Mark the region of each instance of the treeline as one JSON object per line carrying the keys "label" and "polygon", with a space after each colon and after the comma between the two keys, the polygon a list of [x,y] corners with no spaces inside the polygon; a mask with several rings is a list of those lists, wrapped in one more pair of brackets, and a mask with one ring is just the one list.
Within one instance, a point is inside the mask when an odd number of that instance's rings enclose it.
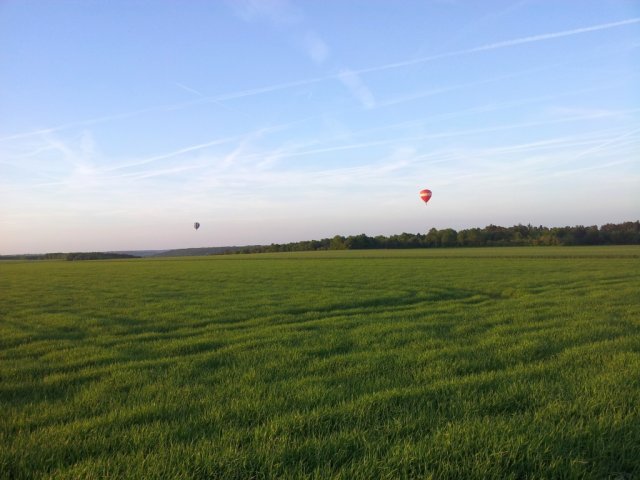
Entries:
{"label": "treeline", "polygon": [[254,246],[224,246],[222,247],[203,247],[180,249],[174,249],[160,252],[153,255],[155,257],[165,257],[188,256],[197,256],[212,255],[228,253],[233,253],[239,250],[250,248]]}
{"label": "treeline", "polygon": [[70,253],[57,253],[35,254],[11,255],[6,255],[0,256],[0,259],[5,260],[65,260],[69,261],[84,260],[98,260],[113,259],[136,258],[141,258],[135,255],[115,253],[95,252],[72,252]]}
{"label": "treeline", "polygon": [[459,231],[449,228],[440,230],[433,228],[425,234],[402,233],[398,235],[370,237],[364,234],[346,237],[338,235],[331,238],[288,243],[246,247],[231,253],[257,253],[326,250],[427,248],[450,247],[512,246],[591,245],[607,245],[640,244],[640,221],[615,224],[606,224],[600,227],[596,226],[552,227],[525,225],[520,224],[510,227],[491,225],[481,228],[464,229]]}

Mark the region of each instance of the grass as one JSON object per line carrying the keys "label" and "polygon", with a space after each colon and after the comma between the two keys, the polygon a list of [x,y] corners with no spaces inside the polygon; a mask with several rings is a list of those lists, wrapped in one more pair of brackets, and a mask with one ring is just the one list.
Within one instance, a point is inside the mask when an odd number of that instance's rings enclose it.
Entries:
{"label": "grass", "polygon": [[464,249],[326,252],[79,262],[0,262],[0,478],[145,478],[415,478],[454,479],[595,478],[628,479],[640,477],[640,247],[616,247]]}

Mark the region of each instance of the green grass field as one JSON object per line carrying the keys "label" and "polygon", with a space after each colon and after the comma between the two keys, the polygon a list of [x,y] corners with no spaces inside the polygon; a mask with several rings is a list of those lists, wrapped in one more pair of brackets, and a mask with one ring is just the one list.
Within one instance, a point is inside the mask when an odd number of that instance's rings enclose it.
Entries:
{"label": "green grass field", "polygon": [[338,478],[347,479],[408,478],[461,479],[640,478],[640,247],[551,247],[327,252],[74,262],[0,262],[0,478],[100,479],[105,478]]}

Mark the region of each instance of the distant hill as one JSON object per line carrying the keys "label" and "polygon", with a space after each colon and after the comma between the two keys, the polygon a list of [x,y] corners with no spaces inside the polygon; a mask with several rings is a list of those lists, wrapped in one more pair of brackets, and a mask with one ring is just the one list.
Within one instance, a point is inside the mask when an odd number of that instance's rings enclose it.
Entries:
{"label": "distant hill", "polygon": [[120,251],[96,252],[44,253],[46,254],[32,254],[0,255],[0,260],[85,260],[112,259],[162,257],[197,256],[215,255],[229,253],[235,253],[248,248],[258,248],[261,246],[225,246],[223,247],[209,247],[163,250],[142,250]]}
{"label": "distant hill", "polygon": [[168,250],[133,250],[129,251],[110,251],[106,253],[120,254],[131,255],[137,257],[144,257],[155,256],[167,251]]}
{"label": "distant hill", "polygon": [[0,255],[0,260],[65,260],[69,261],[88,260],[130,259],[139,257],[139,256],[121,253],[107,252],[71,252],[67,253],[57,253],[35,254],[9,255]]}
{"label": "distant hill", "polygon": [[200,256],[213,255],[239,252],[249,248],[258,248],[261,246],[225,246],[223,247],[204,247],[196,248],[174,249],[160,252],[152,256],[157,257],[165,257],[188,256]]}

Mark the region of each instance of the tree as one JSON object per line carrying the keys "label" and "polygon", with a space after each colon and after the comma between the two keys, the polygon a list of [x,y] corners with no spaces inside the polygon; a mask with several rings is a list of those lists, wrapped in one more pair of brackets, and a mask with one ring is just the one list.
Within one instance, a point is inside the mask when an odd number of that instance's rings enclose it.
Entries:
{"label": "tree", "polygon": [[425,238],[425,242],[427,247],[439,247],[440,245],[440,236],[438,230],[435,228],[431,228],[427,234]]}
{"label": "tree", "polygon": [[329,249],[334,250],[341,250],[346,249],[346,246],[344,242],[345,238],[339,235],[335,235],[331,240],[329,245]]}
{"label": "tree", "polygon": [[457,232],[453,229],[449,228],[440,231],[440,246],[447,247],[455,246],[457,241]]}

